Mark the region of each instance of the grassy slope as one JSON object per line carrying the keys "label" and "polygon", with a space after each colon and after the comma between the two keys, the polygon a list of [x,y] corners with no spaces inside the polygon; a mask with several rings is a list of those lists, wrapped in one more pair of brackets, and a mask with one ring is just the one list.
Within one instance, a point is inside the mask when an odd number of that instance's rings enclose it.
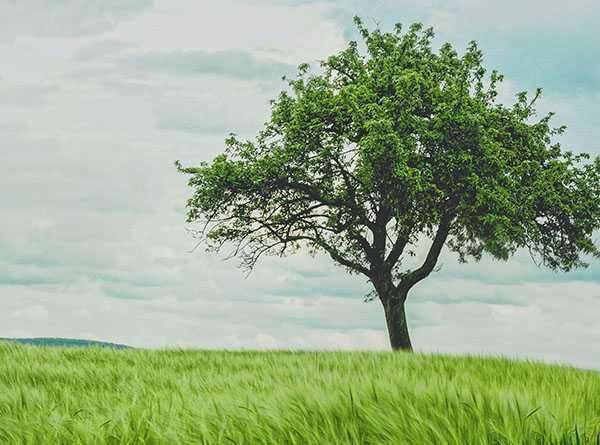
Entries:
{"label": "grassy slope", "polygon": [[596,372],[501,359],[396,353],[381,353],[166,351],[42,348],[0,343],[0,443],[91,443],[304,444],[499,444],[600,443],[600,376]]}

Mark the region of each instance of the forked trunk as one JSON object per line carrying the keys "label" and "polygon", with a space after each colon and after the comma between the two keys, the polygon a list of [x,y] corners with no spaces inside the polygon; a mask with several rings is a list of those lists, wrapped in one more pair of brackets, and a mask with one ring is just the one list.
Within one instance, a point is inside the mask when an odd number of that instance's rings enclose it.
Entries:
{"label": "forked trunk", "polygon": [[384,303],[384,307],[389,337],[392,350],[397,351],[397,350],[412,351],[412,347],[406,321],[405,306],[404,299],[390,299]]}

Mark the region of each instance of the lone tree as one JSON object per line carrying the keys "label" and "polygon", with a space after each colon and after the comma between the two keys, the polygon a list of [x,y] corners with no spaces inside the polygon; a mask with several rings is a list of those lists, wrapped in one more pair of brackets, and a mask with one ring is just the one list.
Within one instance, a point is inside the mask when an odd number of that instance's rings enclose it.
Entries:
{"label": "lone tree", "polygon": [[[199,167],[176,167],[187,175],[194,194],[187,202],[188,222],[202,222],[197,234],[207,242],[207,250],[218,251],[226,244],[234,246],[230,256],[242,257],[242,266],[250,271],[263,253],[284,256],[306,246],[312,254],[321,251],[352,273],[365,275],[373,286],[372,296],[383,303],[392,350],[412,350],[405,315],[405,302],[412,287],[431,274],[444,245],[457,254],[459,262],[478,261],[484,253],[505,261],[520,248],[527,248],[536,264],[563,271],[588,266],[580,257],[584,254],[600,257],[600,251],[591,237],[600,226],[600,159],[563,150],[550,139],[566,130],[549,126],[553,112],[535,120],[535,103],[542,89],[529,98],[527,92],[519,92],[511,108],[495,102],[497,87],[504,77],[494,70],[485,78],[481,52],[473,40],[461,57],[448,42],[436,52],[430,47],[434,32],[415,23],[404,33],[399,23],[392,32],[368,31],[357,16],[355,22],[366,45],[368,55],[361,55],[354,40],[342,51],[321,62],[321,74],[309,74],[309,64],[300,64],[296,78],[288,81],[290,88],[271,101],[272,115],[254,141],[239,141],[232,132],[225,141],[226,149],[209,164],[203,161]],[[415,269],[407,269],[406,263],[419,239],[431,239],[428,252]]]}

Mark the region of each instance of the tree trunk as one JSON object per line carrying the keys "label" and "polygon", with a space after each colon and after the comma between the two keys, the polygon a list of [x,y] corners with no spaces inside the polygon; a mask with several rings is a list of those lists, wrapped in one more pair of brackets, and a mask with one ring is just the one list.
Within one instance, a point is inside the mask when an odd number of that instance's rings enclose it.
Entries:
{"label": "tree trunk", "polygon": [[404,299],[390,299],[384,302],[384,307],[388,331],[392,350],[396,351],[401,350],[408,351],[412,351],[412,347],[406,322],[405,307]]}

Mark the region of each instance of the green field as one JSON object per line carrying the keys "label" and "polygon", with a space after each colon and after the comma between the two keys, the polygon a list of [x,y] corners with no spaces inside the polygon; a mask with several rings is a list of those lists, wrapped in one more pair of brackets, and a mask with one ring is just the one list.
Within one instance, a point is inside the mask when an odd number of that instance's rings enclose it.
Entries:
{"label": "green field", "polygon": [[145,443],[184,444],[332,444],[600,444],[600,374],[563,366],[552,366],[504,359],[399,353],[335,352],[286,352],[163,350],[132,350],[46,348],[0,343],[0,443],[61,444]]}

